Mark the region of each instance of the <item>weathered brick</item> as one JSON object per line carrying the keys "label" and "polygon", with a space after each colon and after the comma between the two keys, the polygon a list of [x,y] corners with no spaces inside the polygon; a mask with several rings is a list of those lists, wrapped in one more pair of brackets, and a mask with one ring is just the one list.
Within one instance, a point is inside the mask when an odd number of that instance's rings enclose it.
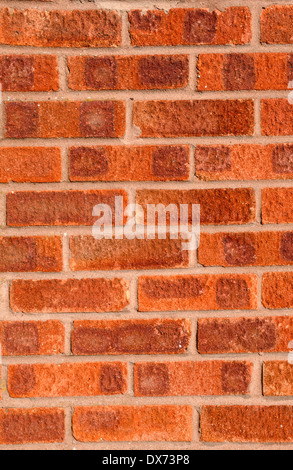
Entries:
{"label": "weathered brick", "polygon": [[268,224],[293,223],[293,188],[266,188],[262,190],[262,224]]}
{"label": "weathered brick", "polygon": [[140,363],[135,365],[134,373],[135,381],[135,396],[163,396],[220,395],[248,395],[251,380],[252,364],[248,362],[239,362],[235,361],[231,362],[218,361],[200,362],[168,362]]}
{"label": "weathered brick", "polygon": [[210,318],[198,320],[198,350],[200,354],[219,354],[277,352],[288,352],[288,345],[293,337],[293,318],[288,316],[281,317],[223,318]]}
{"label": "weathered brick", "polygon": [[255,232],[233,233],[224,232],[212,234],[202,233],[200,239],[200,244],[198,252],[198,262],[204,266],[260,266],[289,265],[293,264],[293,232]]}
{"label": "weathered brick", "polygon": [[109,355],[130,354],[182,354],[186,353],[189,345],[191,334],[191,325],[190,320],[184,319],[162,319],[136,320],[111,320],[89,321],[75,321],[72,336],[72,353],[78,355],[98,355],[105,354]]}
{"label": "weathered brick", "polygon": [[192,223],[192,217],[191,204],[200,204],[200,223],[203,225],[217,225],[246,224],[254,222],[256,217],[255,198],[255,192],[251,189],[221,189],[187,190],[137,190],[137,203],[141,205],[145,210],[147,216],[147,204],[162,204],[166,207],[170,204],[175,204],[179,209],[181,204],[187,204],[190,206],[189,215],[189,223]]}
{"label": "weathered brick", "polygon": [[293,272],[274,272],[270,273],[264,273],[262,280],[262,299],[263,305],[267,308],[272,309],[276,309],[293,308]]}
{"label": "weathered brick", "polygon": [[56,226],[69,225],[78,226],[82,225],[91,226],[96,221],[96,217],[92,215],[94,207],[99,204],[106,204],[111,207],[114,222],[115,196],[122,196],[125,204],[127,201],[127,193],[122,190],[90,190],[86,191],[78,190],[72,190],[68,191],[23,191],[11,192],[7,194],[7,225],[12,226],[34,226],[51,225]]}
{"label": "weathered brick", "polygon": [[28,182],[35,183],[41,183],[60,182],[62,177],[61,158],[61,152],[59,148],[53,147],[2,147],[0,150],[0,183],[7,183],[11,182],[24,183]]}
{"label": "weathered brick", "polygon": [[62,443],[65,439],[65,414],[64,410],[56,408],[47,408],[17,409],[18,408],[9,409],[5,408],[0,410],[0,427],[1,431],[0,436],[0,445],[12,445],[34,443]]}
{"label": "weathered brick", "polygon": [[62,271],[63,265],[62,238],[57,236],[53,237],[27,237],[0,237],[0,272],[55,272]]}
{"label": "weathered brick", "polygon": [[50,355],[63,354],[65,350],[65,330],[63,324],[59,321],[49,320],[47,321],[4,321],[0,322],[0,339],[2,351],[2,355],[7,356],[20,356],[43,355]]}
{"label": "weathered brick", "polygon": [[0,55],[0,79],[2,87],[2,91],[20,91],[24,92],[35,91],[57,91],[59,88],[59,74],[57,61],[57,57],[52,55]]}
{"label": "weathered brick", "polygon": [[289,136],[293,134],[293,108],[288,99],[262,99],[261,118],[262,134],[266,136]]}
{"label": "weathered brick", "polygon": [[102,57],[80,56],[73,56],[68,58],[69,76],[69,87],[74,90],[135,90],[184,88],[188,85],[189,77],[189,60],[187,55],[150,55],[148,56],[106,56]]}
{"label": "weathered brick", "polygon": [[51,364],[28,364],[12,365],[8,366],[8,391],[11,397],[15,398],[28,397],[59,397],[88,396],[109,395],[124,394],[127,389],[127,364],[119,362],[103,363],[92,363],[73,363]]}
{"label": "weathered brick", "polygon": [[86,442],[115,441],[178,441],[183,442],[192,440],[192,419],[193,411],[191,406],[182,406],[162,405],[160,406],[110,406],[88,407],[77,407],[74,412],[73,419],[73,435],[77,441]]}
{"label": "weathered brick", "polygon": [[121,311],[127,307],[129,299],[129,289],[128,282],[120,279],[82,279],[56,280],[16,280],[12,282],[10,297],[11,308],[16,312],[33,313],[53,313],[58,312],[63,313],[94,312]]}
{"label": "weathered brick", "polygon": [[133,122],[141,131],[141,137],[170,137],[209,136],[219,136],[254,135],[254,104],[253,100],[203,100],[191,101],[181,100],[179,101],[138,101],[134,103],[133,112]]}
{"label": "weathered brick", "polygon": [[243,309],[248,310],[257,308],[257,280],[255,275],[246,274],[240,275],[225,274],[221,275],[207,275],[156,276],[152,277],[141,276],[139,280],[139,311],[169,311],[202,310],[224,310]]}
{"label": "weathered brick", "polygon": [[125,104],[120,101],[109,101],[87,101],[83,102],[73,101],[7,102],[5,104],[6,121],[5,124],[5,137],[10,138],[22,139],[25,138],[63,138],[94,137],[106,138],[113,137],[123,137],[125,132]]}
{"label": "weathered brick", "polygon": [[69,155],[69,176],[71,181],[158,181],[187,180],[189,176],[190,150],[187,145],[177,146],[173,145],[169,146],[157,146],[102,146],[80,147],[71,147]]}
{"label": "weathered brick", "polygon": [[266,396],[293,396],[293,365],[285,361],[266,361],[263,365],[263,394]]}
{"label": "weathered brick", "polygon": [[207,9],[171,9],[166,13],[161,10],[150,10],[144,13],[140,10],[134,10],[129,13],[131,44],[137,46],[165,46],[188,45],[206,44],[210,45],[239,44],[245,44],[251,41],[251,14],[249,8],[245,7],[230,7],[221,12],[219,10],[211,11]]}
{"label": "weathered brick", "polygon": [[202,180],[220,181],[225,180],[262,180],[293,179],[293,144],[271,144],[267,146],[251,144],[238,144],[230,146],[221,145],[217,146],[197,146],[195,152],[196,166],[195,173],[198,178]]}
{"label": "weathered brick", "polygon": [[274,5],[263,9],[261,16],[261,40],[263,43],[274,44],[293,44],[293,29],[292,25],[293,17],[293,5]]}
{"label": "weathered brick", "polygon": [[24,46],[51,47],[109,47],[121,45],[121,20],[119,15],[115,11],[97,10],[98,9],[84,11],[80,10],[67,11],[57,10],[41,10],[36,8],[23,10],[4,8],[0,10],[1,33],[0,34],[0,44]]}
{"label": "weathered brick", "polygon": [[293,442],[293,408],[289,406],[204,406],[201,415],[201,441],[208,442],[236,442],[243,443],[247,442],[260,443],[272,443]]}

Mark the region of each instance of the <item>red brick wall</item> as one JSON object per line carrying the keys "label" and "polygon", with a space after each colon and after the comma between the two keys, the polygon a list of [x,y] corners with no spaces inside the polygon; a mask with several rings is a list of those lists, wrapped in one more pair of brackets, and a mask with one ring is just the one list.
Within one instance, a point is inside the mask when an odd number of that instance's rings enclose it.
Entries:
{"label": "red brick wall", "polygon": [[[269,0],[202,1],[197,9],[193,1],[172,2],[120,1],[80,2],[76,0],[12,1],[0,2],[0,80],[2,87],[0,169],[0,340],[2,352],[2,398],[0,406],[0,449],[230,449],[293,448],[293,366],[288,363],[289,342],[293,340],[293,187],[293,105],[289,95],[293,74],[293,1],[276,5]],[[114,205],[115,196],[121,196],[125,202],[201,204],[201,243],[197,253],[182,251],[181,240],[95,240],[91,234],[93,206],[100,203]]]}

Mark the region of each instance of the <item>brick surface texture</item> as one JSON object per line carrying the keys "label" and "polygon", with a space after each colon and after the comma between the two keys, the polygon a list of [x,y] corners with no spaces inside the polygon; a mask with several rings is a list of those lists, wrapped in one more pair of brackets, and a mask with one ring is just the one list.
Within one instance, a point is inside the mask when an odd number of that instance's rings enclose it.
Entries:
{"label": "brick surface texture", "polygon": [[[264,0],[178,1],[117,0],[12,0],[0,2],[0,259],[0,450],[293,450],[293,2]],[[165,238],[94,238],[92,229],[99,216],[96,205],[110,205],[117,226],[126,226],[127,217],[113,211],[118,197],[122,208],[137,203],[144,211],[148,204],[173,205],[178,211],[181,204],[200,204],[200,244],[196,251],[183,250],[183,239]],[[139,223],[147,224],[147,217],[140,213]]]}

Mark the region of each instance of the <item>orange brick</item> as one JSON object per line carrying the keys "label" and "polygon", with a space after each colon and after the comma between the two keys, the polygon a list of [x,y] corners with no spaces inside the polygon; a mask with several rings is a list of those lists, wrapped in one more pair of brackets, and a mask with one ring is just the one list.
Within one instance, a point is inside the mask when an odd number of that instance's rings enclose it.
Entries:
{"label": "orange brick", "polygon": [[201,441],[206,442],[236,442],[243,443],[247,442],[258,443],[272,443],[293,442],[293,408],[289,406],[203,406],[201,416]]}
{"label": "orange brick", "polygon": [[292,27],[293,13],[293,5],[274,5],[263,9],[261,16],[261,40],[263,43],[274,44],[293,44],[293,31]]}
{"label": "orange brick", "polygon": [[30,237],[0,237],[0,272],[55,272],[62,271],[63,266],[62,237]]}
{"label": "orange brick", "polygon": [[192,45],[207,44],[211,45],[238,44],[247,44],[251,39],[251,15],[250,10],[246,7],[230,7],[221,12],[219,10],[211,11],[207,9],[171,9],[166,13],[161,10],[150,10],[144,13],[140,10],[132,10],[129,15],[131,43],[136,46],[160,46]]}
{"label": "orange brick", "polygon": [[289,265],[293,264],[293,232],[257,232],[227,233],[218,233],[212,234],[202,233],[200,239],[200,244],[198,252],[198,262],[204,266],[260,266]]}
{"label": "orange brick", "polygon": [[41,147],[2,147],[0,150],[0,183],[7,183],[11,182],[24,183],[28,182],[35,183],[41,183],[60,182],[62,177],[61,158],[61,152],[59,148]]}
{"label": "orange brick", "polygon": [[190,151],[188,146],[174,146],[103,146],[81,147],[71,147],[69,157],[69,176],[71,181],[158,181],[187,180],[189,176]]}
{"label": "orange brick", "polygon": [[50,355],[63,354],[65,351],[65,330],[63,325],[60,321],[50,320],[48,321],[4,321],[0,322],[0,341],[2,349],[2,355],[7,356],[20,356],[43,355]]}
{"label": "orange brick", "polygon": [[262,300],[263,304],[266,308],[273,309],[293,308],[293,272],[274,272],[272,273],[264,273],[262,280]]}
{"label": "orange brick", "polygon": [[163,396],[220,395],[248,395],[251,380],[252,364],[248,362],[236,362],[210,361],[208,362],[170,362],[140,363],[135,365],[134,375],[135,379],[135,396]]}
{"label": "orange brick", "polygon": [[28,364],[12,365],[8,366],[8,389],[10,396],[14,398],[29,397],[59,397],[88,396],[109,395],[124,394],[127,389],[127,364],[116,362],[109,363],[73,363],[51,364]]}
{"label": "orange brick", "polygon": [[82,355],[100,355],[105,354],[109,355],[130,354],[182,354],[186,353],[190,342],[191,332],[191,324],[190,320],[184,319],[162,319],[136,320],[111,320],[89,321],[75,321],[72,336],[72,350],[73,354]]}
{"label": "orange brick", "polygon": [[109,47],[121,45],[121,20],[118,14],[113,11],[99,10],[95,9],[86,11],[78,10],[69,11],[32,9],[21,10],[6,8],[0,9],[0,21],[2,26],[0,37],[0,44],[24,46],[51,47]]}
{"label": "orange brick", "polygon": [[33,313],[64,313],[121,311],[127,307],[129,299],[129,289],[128,282],[120,279],[70,279],[66,280],[16,280],[12,282],[10,297],[11,308],[16,312]]}
{"label": "orange brick", "polygon": [[192,419],[193,411],[191,406],[182,406],[162,405],[160,406],[110,406],[88,407],[77,407],[74,412],[73,419],[73,434],[76,440],[82,442],[119,441],[174,441],[187,442],[192,440]]}
{"label": "orange brick", "polygon": [[293,223],[293,188],[266,188],[262,190],[262,224],[268,224]]}
{"label": "orange brick", "polygon": [[203,100],[191,101],[179,100],[181,101],[138,101],[134,103],[133,114],[133,122],[141,131],[141,137],[173,137],[212,136],[221,136],[254,135],[254,104],[253,100]]}
{"label": "orange brick", "polygon": [[257,308],[257,280],[255,275],[246,274],[240,275],[235,274],[211,275],[195,275],[140,277],[139,282],[139,311],[166,311],[205,310],[231,310],[235,309],[240,310],[244,309],[248,310]]}
{"label": "orange brick", "polygon": [[262,135],[269,136],[289,136],[293,134],[293,108],[288,99],[265,99],[267,100],[262,100],[261,117]]}
{"label": "orange brick", "polygon": [[293,396],[293,365],[288,363],[288,361],[266,361],[263,365],[263,394],[266,396]]}

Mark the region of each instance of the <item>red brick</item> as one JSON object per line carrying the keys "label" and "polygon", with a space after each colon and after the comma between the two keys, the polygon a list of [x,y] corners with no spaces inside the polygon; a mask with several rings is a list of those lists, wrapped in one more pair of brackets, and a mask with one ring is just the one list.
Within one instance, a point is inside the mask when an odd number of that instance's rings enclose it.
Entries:
{"label": "red brick", "polygon": [[231,7],[220,13],[219,9],[212,12],[207,9],[171,9],[167,14],[161,10],[150,10],[143,14],[141,10],[131,11],[129,15],[131,41],[132,45],[139,46],[165,46],[188,45],[207,44],[211,45],[238,44],[247,44],[251,39],[251,15],[250,10],[246,7]]}
{"label": "red brick", "polygon": [[20,183],[41,183],[60,182],[62,177],[61,156],[61,152],[59,148],[53,147],[2,147],[0,150],[0,182],[3,183],[15,182]]}
{"label": "red brick", "polygon": [[263,392],[264,396],[293,396],[293,365],[288,363],[288,361],[266,361],[263,365]]}
{"label": "red brick", "polygon": [[63,324],[58,321],[50,320],[48,321],[4,321],[0,322],[0,341],[2,349],[2,355],[7,356],[20,356],[43,355],[50,355],[63,354],[65,351],[65,330]]}
{"label": "red brick", "polygon": [[293,29],[292,25],[293,17],[293,5],[274,5],[267,8],[263,9],[261,16],[261,40],[263,43],[274,44],[293,44]]}
{"label": "red brick", "polygon": [[221,145],[215,146],[197,146],[195,151],[196,167],[195,174],[201,180],[215,181],[230,180],[262,180],[293,179],[293,148],[292,144],[271,144],[267,146],[251,144],[237,144],[230,146]]}
{"label": "red brick", "polygon": [[125,103],[118,101],[112,101],[90,101],[80,102],[74,101],[8,102],[5,103],[6,120],[5,127],[5,136],[8,138],[59,138],[98,137],[102,138],[117,137],[123,137],[125,132]]}
{"label": "red brick", "polygon": [[69,78],[69,87],[74,90],[135,90],[185,88],[189,81],[189,60],[187,55],[150,55],[148,56],[106,56],[102,57],[80,56],[73,56],[68,58]]}
{"label": "red brick", "polygon": [[266,188],[262,190],[262,224],[268,224],[293,223],[293,188]]}
{"label": "red brick", "polygon": [[60,237],[0,237],[0,272],[55,272],[62,271],[63,265],[62,238]]}
{"label": "red brick", "polygon": [[74,412],[73,419],[73,434],[76,440],[81,442],[120,441],[178,441],[183,442],[192,440],[192,419],[193,411],[191,406],[182,406],[162,405],[160,406],[110,406],[88,407],[77,407]]}
{"label": "red brick", "polygon": [[121,19],[115,11],[97,10],[98,9],[84,11],[80,10],[66,11],[54,10],[46,11],[35,8],[33,9],[21,10],[6,8],[0,9],[0,21],[2,26],[0,37],[0,44],[9,45],[47,47],[109,47],[121,45]]}
{"label": "red brick", "polygon": [[189,147],[185,145],[179,146],[172,145],[168,146],[102,146],[80,147],[71,147],[69,155],[69,176],[71,181],[170,181],[183,181],[189,179],[189,172],[190,152]]}
{"label": "red brick", "polygon": [[293,441],[293,407],[287,406],[204,406],[201,415],[201,441],[208,442],[236,442],[243,443],[247,442],[258,443],[284,443]]}
{"label": "red brick", "polygon": [[31,397],[59,397],[88,396],[109,395],[124,394],[127,389],[127,364],[119,362],[103,363],[95,363],[73,363],[51,364],[28,364],[12,365],[8,366],[8,389],[10,396],[14,398]]}
{"label": "red brick", "polygon": [[139,311],[155,311],[222,310],[245,309],[243,310],[257,309],[257,280],[255,275],[246,274],[240,275],[235,274],[211,275],[204,275],[159,276],[149,277],[140,277],[139,282]]}
{"label": "red brick", "polygon": [[185,396],[198,395],[202,396],[211,395],[248,395],[251,380],[252,364],[248,362],[226,362],[220,361],[198,362],[168,362],[140,363],[135,365],[134,373],[135,381],[135,396]]}
{"label": "red brick", "polygon": [[209,136],[221,136],[254,135],[254,104],[253,100],[203,100],[191,101],[181,100],[179,101],[142,101],[134,103],[133,114],[133,122],[141,131],[141,137],[170,137]]}
{"label": "red brick", "polygon": [[188,251],[182,251],[182,244],[183,240],[173,240],[167,235],[166,240],[148,240],[147,238],[130,240],[125,238],[122,240],[98,240],[90,236],[74,236],[70,238],[70,248],[71,252],[70,267],[72,271],[91,270],[114,270],[137,269],[155,269],[189,267],[189,256]]}
{"label": "red brick", "polygon": [[5,408],[0,410],[0,445],[16,445],[34,443],[62,443],[65,439],[65,413],[63,409],[54,408],[16,409],[18,408],[9,409]]}
{"label": "red brick", "polygon": [[16,312],[33,313],[53,313],[58,312],[63,313],[94,312],[121,311],[127,307],[129,299],[129,287],[127,281],[119,279],[82,279],[56,280],[16,280],[12,282],[10,297],[11,308]]}
{"label": "red brick", "polygon": [[147,204],[162,204],[166,207],[170,204],[175,204],[179,210],[180,204],[189,204],[190,208],[190,218],[189,222],[192,223],[191,204],[200,204],[200,223],[203,225],[217,225],[246,224],[254,222],[256,217],[255,198],[255,192],[251,189],[221,189],[187,190],[137,190],[137,203],[141,205],[145,210],[145,215],[147,211]]}
{"label": "red brick", "polygon": [[126,205],[127,197],[126,191],[121,190],[91,190],[87,191],[77,190],[70,191],[49,191],[43,192],[32,191],[12,192],[7,194],[7,225],[12,226],[40,226],[44,225],[63,226],[71,225],[76,226],[84,225],[89,226],[93,225],[97,219],[92,215],[94,207],[99,204],[106,204],[110,206],[114,217],[115,203],[115,196],[122,196]]}
{"label": "red brick", "polygon": [[0,55],[0,79],[2,86],[2,91],[21,91],[25,92],[34,91],[57,91],[59,88],[59,75],[57,57],[52,55]]}
{"label": "red brick", "polygon": [[288,345],[293,337],[293,318],[284,316],[282,317],[222,318],[210,318],[198,320],[198,350],[200,354],[218,354],[280,352],[288,352]]}
{"label": "red brick", "polygon": [[293,264],[293,232],[257,232],[229,233],[218,233],[212,234],[202,233],[200,239],[200,244],[198,254],[198,262],[204,266],[275,266],[289,265]]}
{"label": "red brick", "polygon": [[262,299],[263,305],[267,308],[272,309],[276,309],[293,308],[293,272],[275,272],[271,273],[264,273],[262,280]]}
{"label": "red brick", "polygon": [[111,320],[89,321],[75,321],[72,336],[72,350],[73,354],[82,355],[96,355],[143,354],[147,355],[156,354],[182,354],[186,353],[189,345],[191,334],[191,325],[190,320],[184,319],[161,319],[139,320],[135,319],[133,320]]}
{"label": "red brick", "polygon": [[293,134],[293,108],[292,104],[290,104],[288,99],[266,99],[262,100],[261,119],[262,131],[262,135],[269,136],[289,136]]}
{"label": "red brick", "polygon": [[199,75],[198,86],[198,91],[261,90],[287,90],[289,81],[291,80],[290,69],[291,55],[284,53],[232,53],[230,54],[200,54],[197,66]]}

